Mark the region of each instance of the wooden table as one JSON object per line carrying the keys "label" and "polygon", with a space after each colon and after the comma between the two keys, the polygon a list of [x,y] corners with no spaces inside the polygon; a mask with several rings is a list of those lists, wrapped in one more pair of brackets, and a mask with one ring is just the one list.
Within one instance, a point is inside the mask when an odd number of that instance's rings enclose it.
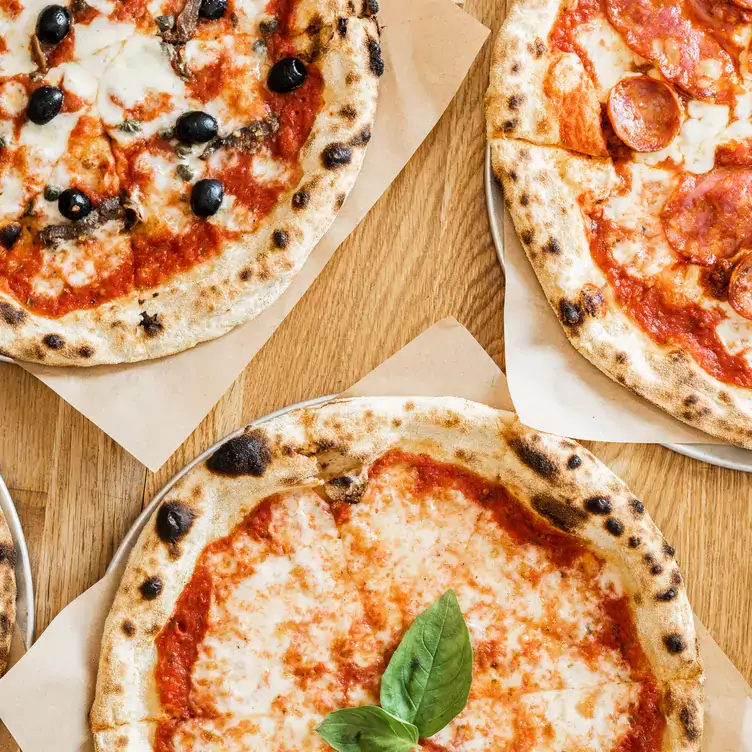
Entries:
{"label": "wooden table", "polygon": [[[101,577],[118,543],[144,505],[171,476],[197,454],[231,430],[273,410],[310,397],[336,392],[350,385],[437,320],[451,314],[464,324],[503,368],[503,281],[489,233],[483,188],[484,127],[482,101],[487,84],[490,48],[487,44],[445,116],[396,182],[345,244],[294,311],[192,436],[160,472],[151,474],[85,418],[17,366],[0,365],[0,468],[16,501],[28,537],[35,579],[38,632],[70,601]],[[695,610],[748,681],[752,682],[752,477],[704,465],[658,447],[597,444],[592,449],[644,499],[655,521],[675,546]],[[503,18],[502,0],[467,0],[466,9],[495,31]]]}

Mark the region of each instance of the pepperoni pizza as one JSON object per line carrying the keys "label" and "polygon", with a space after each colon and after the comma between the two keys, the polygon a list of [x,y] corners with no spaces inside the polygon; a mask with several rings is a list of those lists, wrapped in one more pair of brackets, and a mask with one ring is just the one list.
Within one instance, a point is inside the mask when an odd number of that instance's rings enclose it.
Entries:
{"label": "pepperoni pizza", "polygon": [[382,64],[375,0],[71,0],[70,6],[50,5],[44,0],[1,0],[0,5],[0,352],[16,358],[56,365],[91,365],[161,357],[216,337],[258,314],[284,291],[343,204],[357,176],[371,134]]}
{"label": "pepperoni pizza", "polygon": [[502,182],[512,218],[546,294],[573,345],[606,374],[682,420],[728,442],[752,448],[752,74],[748,50],[752,34],[752,5],[745,0],[518,0],[498,37],[487,101],[488,130],[495,172]]}
{"label": "pepperoni pizza", "polygon": [[700,749],[702,730],[702,673],[690,607],[674,554],[638,499],[585,449],[573,442],[528,430],[512,415],[456,398],[374,398],[336,401],[320,408],[296,411],[227,441],[169,492],[133,550],[104,631],[92,724],[97,752],[330,750],[315,730],[330,711],[378,702],[380,678],[390,657],[416,616],[452,587],[469,627],[475,672],[467,705],[456,719],[420,746],[434,752],[495,750],[659,752]]}

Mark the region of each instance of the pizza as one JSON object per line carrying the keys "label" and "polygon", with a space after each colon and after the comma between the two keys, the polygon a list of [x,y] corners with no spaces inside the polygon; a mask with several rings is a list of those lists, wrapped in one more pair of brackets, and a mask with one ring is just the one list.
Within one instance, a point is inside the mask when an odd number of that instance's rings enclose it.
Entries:
{"label": "pizza", "polygon": [[0,677],[4,674],[7,668],[10,654],[10,650],[16,618],[16,588],[15,575],[16,553],[14,545],[7,522],[0,509]]}
{"label": "pizza", "polygon": [[94,365],[163,357],[219,336],[257,315],[282,294],[341,208],[359,172],[372,129],[383,62],[374,0],[72,0],[69,6],[48,5],[46,0],[2,0],[0,7],[0,353],[19,359],[55,365]]}
{"label": "pizza", "polygon": [[549,301],[574,347],[607,375],[683,421],[729,443],[752,448],[752,136],[752,73],[749,67],[749,43],[752,36],[752,4],[744,0],[520,0],[512,8],[496,44],[487,99],[488,131],[495,173],[501,181],[515,227]]}
{"label": "pizza", "polygon": [[674,551],[650,519],[644,505],[592,455],[575,442],[526,429],[510,414],[456,398],[364,398],[336,400],[322,407],[297,410],[231,438],[178,482],[159,506],[133,550],[105,626],[91,724],[97,750],[176,752],[183,750],[330,750],[314,730],[330,711],[377,702],[383,668],[416,616],[452,588],[468,625],[474,655],[473,682],[465,711],[422,746],[434,752],[473,750],[700,750],[703,722],[703,677],[692,615]]}

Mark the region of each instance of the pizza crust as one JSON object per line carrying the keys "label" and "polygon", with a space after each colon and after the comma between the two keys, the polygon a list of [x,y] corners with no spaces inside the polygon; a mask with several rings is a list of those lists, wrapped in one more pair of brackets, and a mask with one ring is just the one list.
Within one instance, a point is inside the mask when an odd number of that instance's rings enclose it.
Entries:
{"label": "pizza crust", "polygon": [[[167,544],[157,530],[158,512],[147,525],[134,549],[105,626],[95,700],[90,718],[100,752],[115,748],[113,730],[160,720],[160,708],[154,678],[156,651],[154,639],[170,617],[204,547],[211,541],[228,534],[260,501],[275,492],[298,487],[321,487],[327,479],[357,470],[393,448],[430,455],[435,460],[452,463],[503,485],[525,506],[557,528],[569,532],[622,573],[635,616],[636,631],[660,687],[672,745],[664,749],[699,749],[702,721],[702,672],[691,609],[673,552],[640,503],[620,480],[577,443],[523,428],[515,416],[457,398],[368,398],[335,401],[320,408],[294,411],[229,442],[180,481],[163,502],[163,508],[182,509],[192,520],[185,536]],[[608,515],[590,513],[585,501],[595,496],[608,498]],[[159,579],[158,595],[145,583]]]}
{"label": "pizza crust", "polygon": [[16,588],[15,575],[16,553],[8,525],[4,516],[0,510],[0,677],[5,673],[9,658],[10,650],[16,618]]}
{"label": "pizza crust", "polygon": [[[253,233],[226,248],[220,255],[152,290],[135,292],[91,310],[78,310],[54,320],[25,311],[13,297],[0,291],[0,354],[19,360],[55,365],[93,366],[157,358],[176,353],[225,334],[238,325],[252,319],[283,294],[332,223],[356,181],[372,133],[378,94],[378,80],[384,69],[379,42],[380,31],[370,2],[354,4],[341,1],[325,3],[327,15],[341,10],[348,23],[337,23],[336,29],[316,29],[294,39],[303,50],[316,46],[324,83],[322,110],[300,155],[303,176],[295,189],[281,196],[279,202]],[[299,7],[299,14],[309,14],[321,3],[308,2]],[[339,159],[331,158],[334,147],[339,148]]]}

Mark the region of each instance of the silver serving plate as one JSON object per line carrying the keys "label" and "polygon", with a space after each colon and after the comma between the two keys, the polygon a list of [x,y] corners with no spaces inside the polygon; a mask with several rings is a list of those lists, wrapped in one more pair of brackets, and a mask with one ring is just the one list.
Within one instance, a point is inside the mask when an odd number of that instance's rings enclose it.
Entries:
{"label": "silver serving plate", "polygon": [[[664,446],[678,453],[691,458],[724,468],[745,472],[752,473],[752,451],[729,445],[699,444],[664,444]],[[504,269],[504,203],[502,190],[493,173],[490,148],[486,148],[485,166],[485,187],[487,206],[492,237],[502,269]]]}
{"label": "silver serving plate", "polygon": [[9,492],[4,482],[0,476],[0,507],[8,524],[13,541],[17,559],[15,568],[17,595],[16,606],[16,620],[27,649],[31,646],[34,636],[34,604],[32,575],[27,547],[22,528],[13,502]]}
{"label": "silver serving plate", "polygon": [[241,434],[248,428],[258,427],[268,422],[297,409],[316,407],[334,399],[337,395],[330,395],[300,402],[261,417],[247,426],[237,430],[226,436],[201,454],[179,472],[164,486],[144,509],[125,536],[117,549],[107,570],[108,574],[115,571],[125,563],[130,553],[147,523],[163,500],[180,480],[196,466],[210,457],[225,442]]}

